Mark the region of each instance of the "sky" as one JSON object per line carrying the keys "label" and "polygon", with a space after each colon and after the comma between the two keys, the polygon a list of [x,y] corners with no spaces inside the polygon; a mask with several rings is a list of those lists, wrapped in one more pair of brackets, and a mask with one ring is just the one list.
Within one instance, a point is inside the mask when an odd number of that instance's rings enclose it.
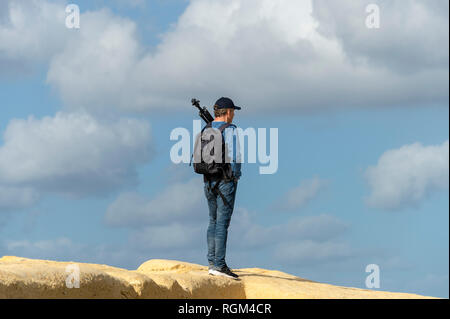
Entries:
{"label": "sky", "polygon": [[[169,155],[176,141],[169,139],[174,128],[193,130],[193,120],[200,119],[189,101],[194,97],[210,108],[220,96],[228,96],[243,109],[237,112],[234,121],[241,128],[278,128],[278,168],[274,174],[260,174],[259,168],[266,164],[244,162],[228,237],[227,262],[232,269],[254,267],[279,270],[320,282],[366,289],[367,265],[378,264],[381,276],[378,290],[413,293],[448,298],[449,286],[449,73],[448,0],[379,1],[273,0],[155,0],[72,1],[80,8],[80,28],[66,28],[66,1],[37,0],[31,1],[0,1],[0,255],[106,264],[133,270],[148,259],[174,259],[206,265],[208,211],[201,178],[187,163],[173,164]],[[379,26],[369,29],[367,5],[373,3],[379,8]]]}

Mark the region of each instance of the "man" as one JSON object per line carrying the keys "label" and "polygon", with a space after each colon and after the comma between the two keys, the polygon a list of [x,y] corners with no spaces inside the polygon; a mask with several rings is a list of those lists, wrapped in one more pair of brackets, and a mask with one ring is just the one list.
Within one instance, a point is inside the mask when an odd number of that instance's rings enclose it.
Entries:
{"label": "man", "polygon": [[222,97],[214,104],[214,113],[215,119],[211,124],[212,128],[228,127],[222,131],[226,147],[225,148],[227,155],[230,160],[230,169],[226,176],[218,176],[214,177],[204,175],[204,191],[208,202],[209,212],[209,224],[207,232],[207,238],[208,252],[207,256],[209,264],[209,274],[237,279],[238,275],[232,272],[228,267],[225,260],[228,229],[233,211],[238,181],[241,175],[241,164],[236,126],[232,123],[235,110],[240,110],[241,108],[235,105],[231,99]]}

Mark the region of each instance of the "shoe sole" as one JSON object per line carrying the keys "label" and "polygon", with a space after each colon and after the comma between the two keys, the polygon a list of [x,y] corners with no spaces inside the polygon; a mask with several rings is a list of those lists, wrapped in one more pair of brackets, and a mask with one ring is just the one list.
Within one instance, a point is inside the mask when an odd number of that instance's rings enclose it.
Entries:
{"label": "shoe sole", "polygon": [[239,279],[238,277],[234,277],[218,271],[216,270],[210,270],[209,274],[217,276],[221,276],[237,280]]}

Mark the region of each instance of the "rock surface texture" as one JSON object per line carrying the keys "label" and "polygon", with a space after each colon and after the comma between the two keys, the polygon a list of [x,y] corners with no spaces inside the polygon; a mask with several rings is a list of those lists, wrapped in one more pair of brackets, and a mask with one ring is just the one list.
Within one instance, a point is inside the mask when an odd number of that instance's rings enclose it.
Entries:
{"label": "rock surface texture", "polygon": [[357,299],[366,298],[431,298],[415,294],[387,292],[336,286],[304,279],[278,271],[255,268],[233,269],[240,277],[239,281],[227,278],[208,275],[208,270],[206,266],[190,263],[170,260],[152,259],[144,263],[137,270],[129,270],[105,265],[74,262],[63,262],[32,259],[10,256],[0,257],[0,298],[178,298],[205,298],[228,299],[263,298],[293,298],[297,299],[336,298],[340,299],[347,298]]}

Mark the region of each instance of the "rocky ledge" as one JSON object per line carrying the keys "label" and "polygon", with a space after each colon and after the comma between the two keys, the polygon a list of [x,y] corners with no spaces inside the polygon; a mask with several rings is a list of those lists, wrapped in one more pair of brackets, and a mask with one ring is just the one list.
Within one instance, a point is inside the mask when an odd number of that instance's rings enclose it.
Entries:
{"label": "rocky ledge", "polygon": [[355,299],[368,298],[431,298],[415,294],[378,291],[337,286],[308,280],[278,271],[255,268],[233,269],[240,277],[239,281],[227,278],[208,275],[206,266],[190,263],[171,260],[152,259],[144,263],[136,270],[129,270],[105,265],[75,262],[64,262],[32,259],[10,256],[0,257],[0,298],[187,298],[247,299],[254,298],[349,298]]}

